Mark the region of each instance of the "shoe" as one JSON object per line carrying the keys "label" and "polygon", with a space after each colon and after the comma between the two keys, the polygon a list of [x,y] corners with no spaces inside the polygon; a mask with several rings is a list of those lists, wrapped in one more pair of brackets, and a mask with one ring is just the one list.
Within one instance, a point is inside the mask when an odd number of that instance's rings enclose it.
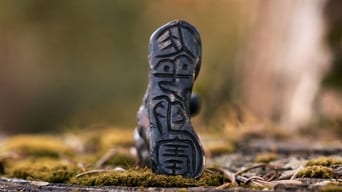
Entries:
{"label": "shoe", "polygon": [[[135,149],[137,156],[137,162],[138,166],[142,168],[151,167],[150,156],[150,151],[149,147],[150,139],[150,123],[148,114],[147,103],[147,95],[146,93],[143,100],[143,104],[140,107],[137,114],[137,126],[134,130]],[[191,94],[190,107],[190,116],[192,117],[198,114],[201,108],[201,101],[199,96],[193,93]]]}
{"label": "shoe", "polygon": [[[135,136],[140,135],[143,139],[137,142],[138,157],[145,161],[150,160],[152,170],[156,173],[170,175],[181,175],[186,177],[195,178],[200,177],[204,169],[205,158],[202,146],[198,137],[191,124],[190,115],[190,106],[192,87],[200,69],[201,61],[201,43],[199,34],[195,28],[187,22],[177,20],[168,23],[157,29],[152,35],[150,39],[149,50],[149,83],[143,106],[139,109],[138,116],[138,125]],[[149,157],[144,154],[150,153]],[[145,143],[145,145],[140,144]]]}

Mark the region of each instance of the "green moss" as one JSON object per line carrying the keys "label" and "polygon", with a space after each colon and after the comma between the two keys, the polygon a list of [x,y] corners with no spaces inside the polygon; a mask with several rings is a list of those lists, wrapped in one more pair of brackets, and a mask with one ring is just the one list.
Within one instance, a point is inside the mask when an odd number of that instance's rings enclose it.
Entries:
{"label": "green moss", "polygon": [[114,155],[105,162],[104,165],[117,166],[125,168],[132,168],[136,163],[136,161],[134,157],[130,155],[121,153],[118,153]]}
{"label": "green moss", "polygon": [[188,192],[188,189],[186,188],[181,188],[176,190],[178,191],[176,192]]}
{"label": "green moss", "polygon": [[324,186],[320,188],[320,192],[342,192],[342,184],[331,184]]}
{"label": "green moss", "polygon": [[98,154],[84,153],[80,153],[82,154],[76,154],[78,155],[72,158],[73,161],[81,164],[87,167],[92,168],[93,168],[93,167],[96,163],[100,157]]}
{"label": "green moss", "polygon": [[134,146],[134,143],[133,134],[132,130],[116,129],[107,129],[109,130],[104,130],[100,136],[101,136],[101,140],[100,138],[101,144],[101,149],[109,149],[113,147],[113,146],[128,147]]}
{"label": "green moss", "polygon": [[319,178],[334,178],[335,175],[333,169],[329,167],[317,165],[313,165],[311,166],[307,166],[302,169],[298,172],[298,177]]}
{"label": "green moss", "polygon": [[214,142],[210,144],[207,144],[205,147],[206,154],[213,157],[215,156],[219,156],[220,155],[234,152],[235,148],[234,148],[233,144],[226,142]]}
{"label": "green moss", "polygon": [[84,149],[82,149],[86,152],[90,153],[102,151],[107,151],[112,148],[114,147],[118,147],[127,148],[134,146],[134,142],[133,133],[131,129],[108,128],[103,128],[99,129],[93,129],[78,131],[73,132],[73,134],[78,136],[83,144]]}
{"label": "green moss", "polygon": [[29,159],[13,163],[8,165],[8,166],[5,170],[5,176],[13,178],[19,178],[31,180],[38,180],[56,183],[63,183],[69,180],[73,176],[77,174],[80,170],[77,166],[69,163],[54,159],[42,158],[35,158],[33,159]]}
{"label": "green moss", "polygon": [[268,163],[277,159],[278,159],[278,155],[275,153],[263,153],[259,154],[256,156],[254,161],[258,163]]}
{"label": "green moss", "polygon": [[223,183],[223,176],[217,173],[209,173],[205,172],[199,179],[195,179],[185,178],[181,176],[171,176],[159,175],[152,173],[152,171],[148,169],[131,169],[126,171],[112,171],[108,172],[89,175],[85,175],[81,177],[75,178],[75,177],[70,180],[70,183],[74,184],[87,185],[105,185],[128,186],[155,187],[180,187],[203,186],[215,186],[219,185]]}
{"label": "green moss", "polygon": [[332,166],[337,165],[342,165],[342,159],[337,157],[317,157],[319,158],[312,159],[308,161],[303,169],[298,172],[298,177],[320,178],[335,178],[336,176],[332,167]]}
{"label": "green moss", "polygon": [[79,154],[73,158],[74,161],[80,163],[86,167],[88,169],[102,168],[121,167],[125,169],[135,167],[136,163],[136,160],[134,156],[127,152],[128,153],[119,152],[114,154],[109,158],[102,162],[100,167],[96,167],[98,162],[105,156],[105,153],[101,152],[97,152],[99,153],[93,153]]}
{"label": "green moss", "polygon": [[231,153],[235,150],[233,148],[224,146],[225,147],[219,147],[210,149],[210,153],[212,156],[213,157],[218,156],[224,154]]}
{"label": "green moss", "polygon": [[19,135],[10,138],[6,140],[0,149],[3,152],[14,152],[18,154],[22,157],[28,157],[26,156],[35,157],[50,157],[57,158],[64,155],[72,155],[73,153],[72,149],[64,144],[63,142],[55,137],[50,136],[36,135]]}
{"label": "green moss", "polygon": [[307,162],[306,166],[310,166],[317,165],[331,167],[333,165],[342,165],[342,160],[341,158],[325,157],[318,157],[318,158],[310,160]]}

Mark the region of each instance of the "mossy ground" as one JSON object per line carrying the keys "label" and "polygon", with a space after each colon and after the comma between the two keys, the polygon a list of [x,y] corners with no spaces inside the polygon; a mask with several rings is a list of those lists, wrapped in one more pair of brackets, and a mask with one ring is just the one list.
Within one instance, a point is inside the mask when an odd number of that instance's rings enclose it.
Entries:
{"label": "mossy ground", "polygon": [[[4,141],[0,148],[2,155],[0,155],[0,163],[3,168],[1,172],[2,176],[13,178],[17,178],[55,183],[64,183],[84,185],[105,185],[128,186],[141,186],[146,187],[150,186],[169,187],[210,186],[216,186],[224,183],[223,174],[205,172],[200,178],[196,179],[184,178],[180,176],[174,176],[156,175],[149,169],[140,169],[136,168],[136,158],[130,153],[130,149],[134,146],[132,130],[110,129],[103,129],[100,131],[90,130],[90,131],[65,134],[66,136],[55,137],[50,135],[18,135],[10,138]],[[115,169],[117,167],[125,169],[120,171]],[[225,149],[226,144],[218,146]]]}
{"label": "mossy ground", "polygon": [[31,135],[25,134],[27,135],[19,135],[12,137],[4,142],[0,150],[3,153],[9,153],[7,152],[15,153],[22,157],[45,157],[58,158],[62,156],[68,156],[73,154],[72,148],[66,145],[60,138],[51,136],[43,135]]}
{"label": "mossy ground", "polygon": [[336,184],[331,184],[324,186],[320,189],[320,192],[342,192],[342,183],[334,183]]}
{"label": "mossy ground", "polygon": [[90,172],[78,175],[78,174],[83,172],[81,167],[75,163],[66,161],[48,158],[32,158],[13,163],[9,163],[5,171],[4,176],[11,178],[20,178],[29,180],[44,181],[54,183],[65,183],[82,185],[93,186],[101,185],[130,186],[135,186],[147,187],[151,186],[160,187],[179,187],[202,186],[216,186],[222,184],[224,180],[222,175],[217,173],[210,173],[206,172],[198,179],[184,178],[180,176],[168,176],[155,174],[149,169],[136,169],[132,168],[127,170],[119,170],[109,169],[105,170],[103,169],[98,171]]}
{"label": "mossy ground", "polygon": [[[185,178],[178,176],[168,176],[155,174],[149,169],[136,168],[136,158],[132,155],[131,150],[134,145],[132,132],[131,130],[109,129],[103,129],[99,131],[94,130],[64,134],[56,137],[47,135],[20,135],[11,137],[4,141],[0,147],[0,174],[5,177],[16,178],[53,183],[62,183],[92,186],[103,186],[107,185],[141,187],[184,187],[209,186],[218,186],[226,183],[231,184],[231,178],[223,173],[221,168],[237,172],[242,169],[255,166],[257,164],[263,166],[256,169],[254,168],[249,171],[245,171],[240,175],[247,178],[251,177],[262,176],[266,179],[279,177],[273,173],[276,169],[272,163],[281,163],[284,156],[275,152],[260,152],[248,154],[241,154],[240,159],[233,160],[239,152],[235,144],[219,134],[203,135],[202,139],[208,161],[227,155],[231,155],[232,159],[228,159],[222,164],[218,165],[213,161],[207,164],[216,167],[213,169],[207,169],[201,177],[197,179]],[[338,179],[340,176],[335,173],[335,168],[342,165],[342,159],[338,157],[318,157],[304,162],[303,167],[298,173],[297,178],[321,178]],[[254,187],[247,184],[239,183],[234,185],[226,185],[230,187],[237,186]]]}
{"label": "mossy ground", "polygon": [[314,166],[308,166],[303,168],[303,169],[298,172],[298,177],[318,178],[334,178],[334,173],[332,168],[324,166],[312,165]]}
{"label": "mossy ground", "polygon": [[30,159],[23,160],[18,162],[8,163],[8,166],[5,170],[5,176],[12,178],[19,178],[31,180],[36,180],[49,182],[56,183],[64,183],[81,171],[81,168],[76,165],[76,164],[61,160],[54,159],[48,158],[28,158]]}
{"label": "mossy ground", "polygon": [[312,159],[307,162],[304,168],[299,171],[298,173],[298,177],[318,178],[336,178],[337,180],[337,175],[335,174],[333,168],[331,167],[335,166],[342,165],[342,158],[338,157],[317,157],[319,158]]}
{"label": "mossy ground", "polygon": [[211,173],[205,172],[200,178],[196,179],[186,178],[179,176],[173,176],[159,175],[155,174],[149,169],[130,169],[126,171],[121,171],[109,170],[108,172],[104,172],[77,177],[72,178],[69,183],[76,184],[91,186],[102,185],[128,186],[151,187],[182,187],[205,186],[216,186],[221,184],[225,181],[222,175],[218,173]]}
{"label": "mossy ground", "polygon": [[275,153],[269,152],[265,152],[267,153],[263,153],[259,154],[256,156],[254,161],[258,163],[268,163],[274,160],[278,159],[278,155]]}
{"label": "mossy ground", "polygon": [[319,166],[323,166],[330,167],[336,165],[342,165],[342,157],[326,157],[322,156],[314,159],[309,160],[306,165],[307,166],[315,166],[313,165]]}

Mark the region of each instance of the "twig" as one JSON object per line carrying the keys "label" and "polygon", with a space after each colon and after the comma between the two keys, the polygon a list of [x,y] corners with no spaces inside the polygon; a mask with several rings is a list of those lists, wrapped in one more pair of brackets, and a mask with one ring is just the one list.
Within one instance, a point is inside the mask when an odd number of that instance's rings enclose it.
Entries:
{"label": "twig", "polygon": [[221,185],[216,187],[215,190],[220,190],[225,189],[231,185],[231,183],[225,183]]}
{"label": "twig", "polygon": [[269,182],[273,180],[278,176],[279,176],[278,171],[276,170],[272,173],[271,177],[270,177],[265,181]]}
{"label": "twig", "polygon": [[94,169],[96,170],[92,170],[80,173],[75,176],[77,178],[85,175],[99,173],[104,172],[108,172],[112,170],[104,169]]}
{"label": "twig", "polygon": [[270,183],[274,185],[279,184],[303,184],[301,181],[297,180],[277,180],[270,182]]}
{"label": "twig", "polygon": [[237,185],[236,178],[236,174],[235,174],[232,172],[231,172],[228,170],[221,168],[218,169],[230,180],[233,185]]}
{"label": "twig", "polygon": [[247,179],[244,183],[246,184],[251,181],[257,179],[255,180],[265,181],[264,178],[263,178],[259,176],[252,176],[248,178]]}
{"label": "twig", "polygon": [[303,167],[304,166],[300,166],[294,173],[291,177],[290,180],[291,180],[295,179],[299,172]]}
{"label": "twig", "polygon": [[128,151],[122,148],[111,148],[113,149],[109,149],[100,159],[100,160],[97,161],[95,165],[95,168],[99,168],[103,167],[103,166],[110,158],[119,153],[128,154],[126,155],[131,155]]}
{"label": "twig", "polygon": [[275,186],[271,183],[266,181],[260,180],[253,180],[253,179],[249,181],[248,178],[238,175],[237,174],[236,179],[239,181],[245,183],[250,183],[250,186],[255,187],[273,187]]}
{"label": "twig", "polygon": [[222,168],[213,168],[213,169],[218,171],[224,174],[224,176],[228,178],[231,182],[231,183],[228,182],[216,187],[214,190],[219,190],[224,189],[230,186],[238,186],[238,185],[235,178],[235,174],[226,169]]}
{"label": "twig", "polygon": [[[217,168],[215,169],[223,173],[225,177],[229,179],[232,182],[226,183],[225,183],[215,188],[216,189],[224,189],[230,186],[239,186],[238,182],[246,184],[252,187],[259,187],[272,188],[277,184],[301,184],[301,182],[296,180],[293,180],[296,176],[298,172],[300,169],[297,170],[291,178],[293,179],[288,180],[273,180],[279,176],[279,171],[284,170],[288,170],[283,168],[274,167],[268,164],[257,164],[243,169],[235,173],[234,173],[230,171],[226,168]],[[264,167],[268,167],[267,166],[275,171],[274,172],[269,179],[265,180],[263,177],[257,176],[246,177],[241,175],[241,174],[256,168]]]}
{"label": "twig", "polygon": [[250,167],[248,167],[239,171],[236,173],[235,174],[235,175],[239,175],[253,169],[262,167],[266,167],[268,165],[266,164],[258,164],[254,165]]}
{"label": "twig", "polygon": [[[256,179],[255,177],[251,179],[247,178],[243,176],[238,175],[235,173],[233,173],[226,169],[220,168],[217,169],[224,174],[231,182],[232,183],[226,183],[215,188],[216,189],[222,189],[226,188],[231,185],[234,186],[238,186],[237,180],[238,181],[245,184],[250,183],[250,186],[257,187],[272,187],[275,186],[270,183],[265,181],[261,178],[262,180],[253,180]],[[250,169],[249,170],[255,167],[255,166],[252,167],[246,169]],[[241,171],[237,173],[242,173]],[[258,179],[260,179],[259,176]],[[246,170],[245,168],[244,171]],[[260,166],[259,164],[258,166]]]}
{"label": "twig", "polygon": [[97,161],[95,165],[96,168],[99,168],[103,166],[105,162],[107,162],[111,157],[117,153],[117,150],[115,149],[111,149],[107,151],[100,159],[100,160]]}

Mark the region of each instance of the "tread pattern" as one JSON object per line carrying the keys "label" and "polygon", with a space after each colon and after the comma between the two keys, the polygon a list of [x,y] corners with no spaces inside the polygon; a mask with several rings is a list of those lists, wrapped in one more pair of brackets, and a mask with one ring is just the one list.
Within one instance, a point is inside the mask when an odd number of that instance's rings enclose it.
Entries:
{"label": "tread pattern", "polygon": [[196,178],[202,174],[204,167],[204,153],[199,139],[192,126],[190,118],[190,98],[194,81],[200,69],[201,51],[201,44],[199,34],[195,28],[187,22],[176,20],[168,23],[156,30],[152,35],[150,41],[149,56],[150,76],[148,92],[148,109],[151,133],[150,145],[151,163],[153,171],[157,173],[172,175],[182,175],[187,177]]}

